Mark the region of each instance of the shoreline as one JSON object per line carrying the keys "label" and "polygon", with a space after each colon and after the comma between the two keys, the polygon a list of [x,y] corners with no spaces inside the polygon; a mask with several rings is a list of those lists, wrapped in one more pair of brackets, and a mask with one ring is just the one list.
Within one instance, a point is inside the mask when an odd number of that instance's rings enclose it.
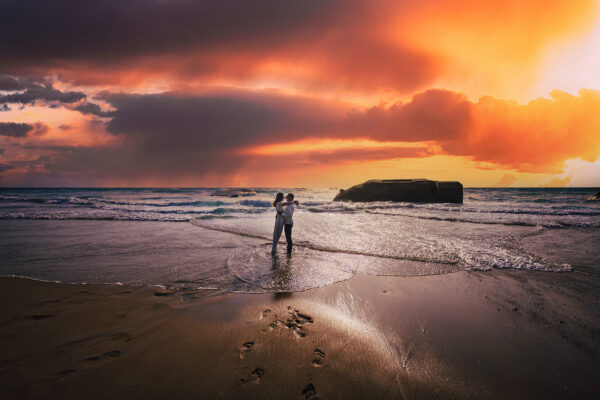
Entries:
{"label": "shoreline", "polygon": [[562,274],[526,271],[493,270],[418,277],[400,277],[359,275],[326,287],[291,293],[240,294],[211,290],[165,290],[155,287],[85,284],[58,284],[19,278],[0,278],[2,353],[0,381],[8,398],[103,398],[110,396],[145,399],[184,396],[232,398],[545,398],[593,398],[600,386],[593,378],[600,372],[599,348],[600,316],[588,309],[597,310],[598,297],[590,299],[585,292],[574,298],[572,293],[587,281]]}

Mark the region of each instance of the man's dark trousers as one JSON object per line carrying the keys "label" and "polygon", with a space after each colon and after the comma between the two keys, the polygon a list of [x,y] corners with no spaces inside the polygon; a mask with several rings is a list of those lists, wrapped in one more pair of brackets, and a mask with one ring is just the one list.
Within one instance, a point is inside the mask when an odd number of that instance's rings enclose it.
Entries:
{"label": "man's dark trousers", "polygon": [[293,225],[284,224],[284,230],[287,243],[287,253],[291,253],[292,251],[292,244],[293,246],[292,238],[292,231]]}

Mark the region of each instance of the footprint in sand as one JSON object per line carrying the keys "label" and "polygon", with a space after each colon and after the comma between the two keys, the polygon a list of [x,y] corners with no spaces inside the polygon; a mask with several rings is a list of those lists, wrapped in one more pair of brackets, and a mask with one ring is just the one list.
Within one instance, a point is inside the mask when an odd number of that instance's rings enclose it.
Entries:
{"label": "footprint in sand", "polygon": [[322,366],[325,356],[325,352],[317,348],[314,350],[314,354],[315,356],[313,360],[313,366],[318,367]]}
{"label": "footprint in sand", "polygon": [[[271,332],[279,326],[291,329],[297,338],[305,338],[307,334],[304,329],[305,324],[312,324],[314,321],[310,315],[303,313],[289,306],[287,307],[288,313],[288,318],[284,321],[280,319],[276,319],[265,327],[262,331],[263,333],[267,333]],[[271,309],[267,309],[262,312],[260,320],[266,317],[271,313]],[[276,313],[273,318],[277,318]]]}
{"label": "footprint in sand", "polygon": [[108,352],[101,355],[95,356],[90,357],[84,360],[86,362],[96,362],[107,361],[113,358],[115,358],[121,355],[121,351],[117,350],[113,350],[113,351]]}
{"label": "footprint in sand", "polygon": [[41,320],[54,317],[58,315],[59,314],[34,314],[36,315],[31,315],[26,317],[27,319],[36,320]]}
{"label": "footprint in sand", "polygon": [[121,350],[115,349],[111,346],[119,346],[126,342],[132,341],[132,337],[126,332],[111,333],[96,335],[82,338],[65,343],[60,348],[64,351],[80,351],[82,347],[89,348],[104,348],[107,350],[112,347],[114,350],[106,351],[83,359],[76,364],[57,372],[58,379],[64,379],[84,370],[102,366],[117,359],[122,354]]}
{"label": "footprint in sand", "polygon": [[256,369],[252,371],[251,375],[255,377],[255,382],[253,382],[257,384],[261,381],[260,380],[265,373],[264,369],[260,368],[256,368]]}
{"label": "footprint in sand", "polygon": [[114,350],[98,355],[89,357],[83,360],[76,366],[78,368],[70,368],[59,371],[57,374],[60,378],[64,378],[72,375],[80,371],[96,367],[103,365],[121,355],[121,350]]}
{"label": "footprint in sand", "polygon": [[250,379],[248,378],[241,378],[237,381],[237,385],[244,386],[245,386],[249,383]]}
{"label": "footprint in sand", "polygon": [[261,317],[258,319],[262,320],[264,318],[268,317],[271,312],[271,310],[267,308],[268,309],[263,310],[261,314]]}
{"label": "footprint in sand", "polygon": [[[251,373],[251,375],[254,379],[254,384],[258,384],[260,383],[260,379],[265,375],[265,370],[261,368],[255,368]],[[242,378],[238,379],[237,384],[243,386],[247,386],[250,382],[253,379],[249,377],[248,378],[244,377],[246,378]]]}
{"label": "footprint in sand", "polygon": [[171,292],[164,291],[166,292],[154,292],[154,296],[157,297],[169,297],[174,295],[178,292],[173,291]]}
{"label": "footprint in sand", "polygon": [[301,313],[298,309],[293,309],[288,305],[289,318],[285,321],[284,325],[288,328],[293,329],[294,333],[298,338],[302,338],[306,337],[306,332],[304,332],[304,325],[308,323],[313,323],[314,321],[312,317],[306,314]]}
{"label": "footprint in sand", "polygon": [[316,390],[315,386],[311,383],[308,383],[302,391],[302,395],[304,399],[307,399],[316,400]]}
{"label": "footprint in sand", "polygon": [[300,328],[295,328],[294,330],[294,334],[299,338],[303,338],[306,337],[306,333]]}
{"label": "footprint in sand", "polygon": [[78,370],[70,368],[72,369],[61,370],[63,371],[58,372],[58,375],[62,377],[62,376],[66,376],[70,374],[74,373]]}
{"label": "footprint in sand", "polygon": [[268,324],[262,331],[263,333],[267,333],[273,331],[276,327],[277,329],[277,323],[275,322]]}
{"label": "footprint in sand", "polygon": [[253,341],[249,341],[244,343],[243,343],[241,347],[240,348],[240,359],[244,359],[247,353],[253,348],[254,344],[254,342]]}
{"label": "footprint in sand", "polygon": [[38,303],[36,304],[42,306],[44,305],[55,304],[59,303],[64,300],[62,299],[47,299],[42,301]]}
{"label": "footprint in sand", "polygon": [[313,323],[313,319],[311,316],[304,314],[301,313],[297,310],[295,310],[296,319],[295,321],[300,324],[309,323]]}

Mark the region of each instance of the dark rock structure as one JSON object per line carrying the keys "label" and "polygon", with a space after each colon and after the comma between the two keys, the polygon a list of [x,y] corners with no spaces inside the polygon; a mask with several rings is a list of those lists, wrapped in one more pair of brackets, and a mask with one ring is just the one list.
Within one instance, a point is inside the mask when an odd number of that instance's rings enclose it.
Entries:
{"label": "dark rock structure", "polygon": [[362,202],[385,201],[410,202],[444,203],[463,203],[463,187],[460,182],[452,181],[435,181],[423,179],[398,179],[396,180],[370,180],[345,190],[341,189],[334,199],[334,201],[353,201]]}

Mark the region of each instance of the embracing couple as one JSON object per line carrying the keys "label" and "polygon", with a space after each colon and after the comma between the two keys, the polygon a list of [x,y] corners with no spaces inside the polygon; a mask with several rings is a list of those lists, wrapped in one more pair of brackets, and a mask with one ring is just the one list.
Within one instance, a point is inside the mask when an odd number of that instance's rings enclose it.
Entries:
{"label": "embracing couple", "polygon": [[285,197],[286,201],[283,201],[284,197],[283,193],[277,193],[276,197],[273,204],[276,210],[276,217],[273,237],[272,254],[275,254],[277,250],[277,245],[281,236],[282,230],[285,230],[285,235],[287,243],[287,253],[291,255],[292,249],[292,238],[293,216],[295,206],[299,205],[299,202],[294,200],[294,196],[291,192]]}

